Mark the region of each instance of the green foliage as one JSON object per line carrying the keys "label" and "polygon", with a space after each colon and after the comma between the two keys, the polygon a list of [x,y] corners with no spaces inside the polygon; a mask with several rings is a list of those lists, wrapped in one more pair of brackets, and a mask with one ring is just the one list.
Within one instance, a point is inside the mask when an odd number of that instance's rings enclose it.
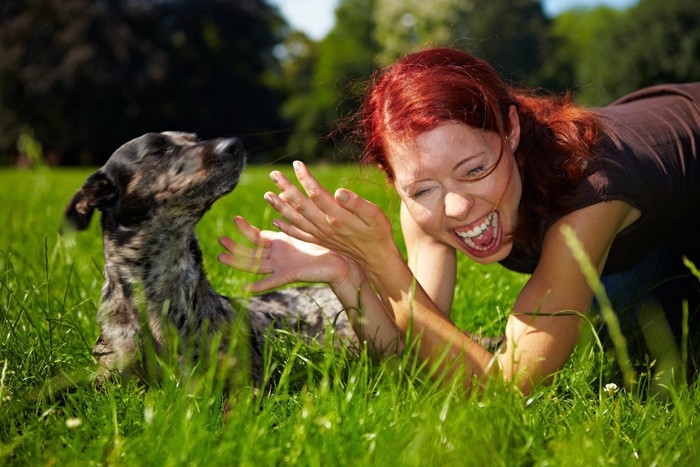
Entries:
{"label": "green foliage", "polygon": [[608,83],[617,95],[622,94],[644,86],[673,82],[686,82],[700,80],[700,3],[692,0],[671,0],[662,3],[654,0],[640,0],[639,4],[629,10],[628,18],[619,28],[611,29],[611,44],[623,45],[618,57],[618,74],[612,76],[617,80]]}
{"label": "green foliage", "polygon": [[468,37],[467,16],[474,8],[473,3],[454,0],[441,0],[429,2],[418,0],[410,0],[402,2],[387,0],[377,0],[372,19],[376,26],[375,37],[381,49],[378,58],[381,65],[388,66],[402,56],[415,50],[429,46],[448,46],[453,44],[456,39]]}
{"label": "green foliage", "polygon": [[[457,387],[429,380],[412,353],[379,360],[362,349],[335,348],[303,343],[281,333],[271,341],[266,363],[280,378],[274,390],[256,395],[243,382],[233,391],[225,414],[217,375],[204,372],[182,372],[165,364],[163,382],[148,388],[125,381],[112,380],[99,392],[87,380],[95,365],[89,351],[98,334],[94,316],[101,286],[102,247],[96,219],[86,232],[58,236],[64,206],[90,171],[47,170],[43,171],[0,171],[0,356],[0,464],[5,465],[201,465],[617,465],[698,465],[700,388],[696,381],[689,387],[672,388],[669,400],[650,396],[641,386],[631,392],[605,385],[620,382],[613,356],[601,352],[589,335],[583,338],[573,357],[550,386],[538,388],[527,398],[498,383],[487,387],[482,395],[461,393]],[[271,216],[260,196],[272,186],[266,175],[272,168],[249,167],[237,190],[216,203],[197,228],[207,269],[217,290],[236,296],[249,276],[224,267],[215,261],[217,236],[232,232],[231,216],[240,213],[257,225],[269,227]],[[486,267],[461,261],[454,317],[459,325],[501,333],[507,312],[527,277],[510,273],[497,266]],[[312,169],[328,187],[347,186],[381,205],[398,225],[398,205],[379,173],[365,169],[319,166]],[[291,174],[290,167],[274,167]]]}
{"label": "green foliage", "polygon": [[[314,54],[313,66],[307,65],[308,54],[300,56],[297,61],[303,63],[295,69],[301,68],[311,76],[307,88],[300,89],[299,93],[291,95],[282,108],[282,115],[296,123],[286,149],[296,159],[309,160],[320,158],[330,158],[336,141],[329,137],[343,119],[348,117],[358,106],[360,91],[356,86],[368,78],[375,66],[374,61],[377,51],[372,37],[374,29],[366,14],[374,8],[375,0],[341,0],[335,12],[336,22],[333,28],[325,38],[321,40],[316,49],[306,49]],[[295,78],[292,72],[288,78]]]}
{"label": "green foliage", "polygon": [[547,64],[546,71],[554,81],[560,82],[563,86],[577,91],[579,101],[585,104],[599,106],[606,105],[615,99],[640,88],[657,84],[696,81],[700,80],[700,3],[692,0],[671,0],[664,2],[652,0],[641,0],[637,5],[623,11],[602,7],[591,10],[576,10],[564,13],[556,18],[552,27],[552,33],[556,41],[555,53]]}
{"label": "green foliage", "polygon": [[265,83],[267,74],[277,66],[271,50],[282,40],[284,24],[277,11],[263,1],[211,0],[181,1],[5,0],[0,8],[0,102],[0,154],[11,154],[22,128],[31,127],[46,150],[61,153],[67,163],[104,161],[119,144],[148,131],[197,131],[204,137],[254,133],[259,135],[256,147],[269,146],[277,141],[270,133],[281,126],[278,108],[281,98],[278,91]]}
{"label": "green foliage", "polygon": [[509,79],[534,85],[542,85],[539,69],[549,51],[548,36],[548,22],[538,1],[528,0],[478,0],[471,2],[456,0],[440,0],[436,2],[378,0],[374,13],[373,20],[376,25],[375,35],[381,47],[379,58],[381,64],[388,65],[405,54],[418,49],[436,46],[456,46],[490,62],[504,73]]}
{"label": "green foliage", "polygon": [[611,64],[605,59],[610,55],[610,45],[606,37],[613,28],[617,27],[624,16],[622,12],[604,7],[591,10],[573,10],[562,14],[555,19],[552,25],[552,35],[556,44],[554,53],[546,65],[546,72],[562,85],[562,89],[577,89],[579,101],[594,105],[604,105],[615,99],[606,87],[602,77],[606,75]]}
{"label": "green foliage", "polygon": [[482,0],[474,2],[474,7],[467,19],[468,34],[467,38],[467,50],[475,55],[488,61],[496,67],[506,79],[532,86],[546,86],[550,84],[543,78],[541,69],[551,51],[549,40],[549,20],[545,17],[540,2],[536,0]]}
{"label": "green foliage", "polygon": [[0,3],[0,164],[13,161],[20,135],[32,133],[48,158],[70,164],[102,162],[121,142],[148,131],[177,130],[198,132],[202,137],[233,135],[244,136],[253,161],[343,159],[351,154],[345,132],[371,73],[413,50],[438,45],[459,47],[491,62],[507,80],[556,92],[574,91],[579,103],[601,106],[633,90],[658,83],[700,81],[700,3],[695,0],[643,0],[624,11],[604,7],[572,10],[550,19],[543,14],[540,0],[403,0],[339,0],[336,11],[336,24],[325,38],[315,42],[298,31],[291,31],[277,9],[264,0],[135,1],[49,0],[8,0]]}

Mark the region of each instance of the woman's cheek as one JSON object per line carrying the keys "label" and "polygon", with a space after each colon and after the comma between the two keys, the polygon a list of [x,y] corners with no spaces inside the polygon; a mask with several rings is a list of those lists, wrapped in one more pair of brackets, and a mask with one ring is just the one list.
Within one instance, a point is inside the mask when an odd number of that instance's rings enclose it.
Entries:
{"label": "woman's cheek", "polygon": [[430,208],[420,205],[418,205],[413,207],[414,208],[409,207],[409,212],[418,226],[423,230],[429,232],[433,230],[439,226],[439,222],[436,222],[436,211],[430,209]]}

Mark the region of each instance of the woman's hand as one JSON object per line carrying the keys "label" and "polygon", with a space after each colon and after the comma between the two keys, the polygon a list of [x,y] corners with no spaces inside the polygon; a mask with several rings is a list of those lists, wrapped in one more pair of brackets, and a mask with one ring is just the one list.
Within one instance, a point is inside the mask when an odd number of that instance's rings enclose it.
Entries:
{"label": "woman's hand", "polygon": [[236,216],[233,221],[241,235],[254,246],[251,246],[237,242],[227,237],[220,237],[219,242],[228,251],[218,255],[218,260],[225,265],[248,272],[267,275],[266,277],[249,285],[248,289],[253,292],[260,292],[295,282],[322,282],[331,284],[354,281],[358,281],[359,266],[351,260],[336,254],[321,246],[298,240],[283,233],[257,229],[240,216]]}
{"label": "woman's hand", "polygon": [[265,200],[289,222],[287,223],[277,219],[272,223],[289,236],[308,243],[314,243],[355,260],[365,267],[381,262],[385,254],[392,249],[399,251],[393,240],[391,223],[379,207],[346,189],[338,189],[333,196],[314,178],[303,163],[296,161],[294,165],[296,175],[306,193],[306,196],[282,174],[276,170],[270,174],[280,192],[279,196],[269,192],[265,194]]}

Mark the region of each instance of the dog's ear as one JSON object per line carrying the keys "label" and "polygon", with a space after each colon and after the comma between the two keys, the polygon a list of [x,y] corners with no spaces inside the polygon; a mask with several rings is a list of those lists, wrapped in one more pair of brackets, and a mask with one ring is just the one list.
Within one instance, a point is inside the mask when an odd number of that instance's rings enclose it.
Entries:
{"label": "dog's ear", "polygon": [[78,230],[84,230],[88,227],[95,208],[102,209],[112,204],[117,200],[118,194],[118,187],[111,177],[101,170],[91,175],[74,195],[70,201],[65,211],[64,220],[64,224],[67,224]]}

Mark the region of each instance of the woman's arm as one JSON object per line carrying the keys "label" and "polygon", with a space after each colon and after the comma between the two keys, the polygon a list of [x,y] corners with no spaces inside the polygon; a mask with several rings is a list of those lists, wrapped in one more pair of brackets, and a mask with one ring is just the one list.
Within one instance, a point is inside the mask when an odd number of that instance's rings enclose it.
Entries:
{"label": "woman's arm", "polygon": [[566,215],[551,227],[545,237],[541,257],[536,269],[518,297],[506,327],[506,341],[498,355],[499,365],[506,379],[513,380],[525,392],[529,392],[533,386],[561,369],[569,358],[578,339],[583,316],[587,314],[592,303],[593,293],[561,230],[564,225],[570,227],[581,243],[594,267],[601,273],[611,245],[616,235],[639,216],[639,212],[622,201],[611,201],[590,206]]}
{"label": "woman's arm", "polygon": [[456,254],[454,248],[436,240],[423,232],[410,215],[402,202],[400,215],[402,231],[406,245],[409,267],[418,281],[426,292],[444,315],[449,318],[454,295],[456,276]]}
{"label": "woman's arm", "polygon": [[338,190],[334,196],[323,189],[303,165],[296,165],[297,176],[309,196],[305,196],[279,173],[275,174],[276,183],[281,192],[279,196],[268,193],[265,199],[290,222],[277,221],[276,225],[287,234],[320,245],[356,261],[390,313],[403,339],[413,335],[421,360],[452,377],[459,376],[467,389],[475,382],[499,372],[525,392],[563,367],[577,341],[582,314],[588,311],[592,298],[592,292],[559,228],[568,224],[576,233],[594,263],[601,271],[613,239],[628,221],[632,208],[621,202],[600,203],[569,214],[554,225],[546,236],[539,265],[517,300],[507,325],[505,346],[495,356],[472,341],[447,318],[415,278],[392,239],[390,224],[379,208],[347,190]]}
{"label": "woman's arm", "polygon": [[[447,318],[416,280],[392,237],[391,225],[382,211],[375,205],[346,190],[337,190],[335,197],[329,193],[316,181],[302,164],[295,164],[296,174],[309,197],[304,195],[279,172],[273,172],[272,176],[281,194],[267,193],[264,198],[289,222],[276,220],[272,223],[285,233],[297,239],[321,245],[343,256],[354,259],[360,266],[365,277],[381,298],[381,302],[392,317],[405,343],[408,336],[412,335],[420,358],[451,376],[461,374],[466,388],[472,384],[472,377],[482,378],[494,371],[494,355],[476,344]],[[365,315],[374,312],[379,308],[365,309]]]}
{"label": "woman's arm", "polygon": [[300,282],[310,282],[327,283],[343,305],[356,334],[361,341],[365,341],[375,349],[381,352],[395,352],[401,348],[399,335],[395,324],[367,280],[358,264],[350,258],[344,257],[321,246],[301,241],[282,233],[258,229],[238,215],[234,220],[236,228],[249,244],[239,243],[225,236],[218,240],[227,252],[218,255],[218,260],[225,265],[248,272],[265,275],[262,279],[248,285],[248,289],[253,292],[261,292],[289,284]]}

